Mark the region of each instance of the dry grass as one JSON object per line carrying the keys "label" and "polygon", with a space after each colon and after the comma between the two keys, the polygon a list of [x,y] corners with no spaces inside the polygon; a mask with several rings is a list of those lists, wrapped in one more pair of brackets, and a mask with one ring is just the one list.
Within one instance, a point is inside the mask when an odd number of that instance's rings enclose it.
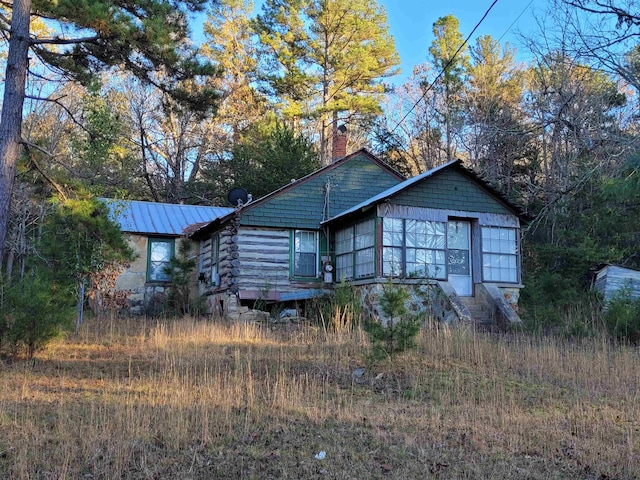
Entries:
{"label": "dry grass", "polygon": [[[366,339],[360,331],[326,334],[312,327],[283,331],[244,325],[219,325],[188,320],[148,324],[130,320],[105,325],[87,324],[79,340],[56,341],[34,361],[0,365],[0,478],[83,478],[370,479],[459,478],[604,479],[640,477],[640,355],[636,349],[612,346],[602,341],[574,343],[517,336],[494,337],[463,330],[426,329],[421,335],[418,351],[366,369],[362,376],[353,375],[356,368],[366,366]],[[313,457],[322,450],[327,453],[323,461]]]}

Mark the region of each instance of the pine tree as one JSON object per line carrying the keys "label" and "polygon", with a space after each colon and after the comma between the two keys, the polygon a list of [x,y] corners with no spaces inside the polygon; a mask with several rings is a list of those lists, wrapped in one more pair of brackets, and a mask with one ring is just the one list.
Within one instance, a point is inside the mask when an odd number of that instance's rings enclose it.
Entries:
{"label": "pine tree", "polygon": [[455,156],[453,137],[455,128],[460,122],[460,107],[466,69],[468,62],[468,55],[464,47],[457,51],[463,45],[464,40],[459,30],[459,21],[454,15],[447,15],[438,19],[433,25],[434,40],[429,50],[437,70],[444,72],[437,88],[441,93],[442,97],[438,110],[444,124],[444,136],[447,161],[452,160]]}
{"label": "pine tree", "polygon": [[260,36],[265,68],[268,74],[264,79],[269,92],[282,100],[282,112],[290,118],[317,119],[316,132],[320,139],[321,164],[329,163],[330,138],[339,121],[380,113],[380,99],[386,90],[382,80],[397,73],[398,57],[392,36],[388,32],[386,13],[374,0],[268,0],[254,25]]}
{"label": "pine tree", "polygon": [[[123,68],[142,80],[152,84],[194,107],[209,107],[216,96],[212,91],[205,89],[198,96],[188,81],[202,75],[210,75],[215,72],[211,66],[200,62],[196,54],[185,41],[187,32],[186,12],[202,9],[206,0],[93,0],[89,2],[82,0],[14,0],[9,21],[5,15],[0,18],[0,29],[5,37],[9,38],[2,114],[0,118],[0,250],[3,252],[17,161],[20,154],[22,115],[30,56],[33,64],[38,61],[67,78],[87,84],[91,82],[96,72],[114,67]],[[60,27],[51,36],[31,28],[31,22],[40,19],[58,20]],[[154,75],[162,70],[163,76]]]}

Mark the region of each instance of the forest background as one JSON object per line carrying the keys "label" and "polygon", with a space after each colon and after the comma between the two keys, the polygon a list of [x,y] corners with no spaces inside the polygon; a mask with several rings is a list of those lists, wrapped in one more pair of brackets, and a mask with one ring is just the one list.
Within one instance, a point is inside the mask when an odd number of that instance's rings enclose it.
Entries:
{"label": "forest background", "polygon": [[[77,233],[60,212],[63,204],[69,214],[92,219],[98,207],[80,208],[78,202],[97,196],[179,203],[224,205],[226,193],[235,186],[246,188],[255,199],[329,162],[333,132],[342,123],[349,131],[348,152],[365,146],[406,176],[417,174],[458,157],[524,208],[531,218],[522,243],[525,255],[522,314],[529,328],[585,334],[599,328],[590,313],[598,308],[599,299],[588,291],[586,279],[593,266],[608,262],[639,268],[638,89],[640,85],[640,2],[552,0],[540,14],[534,34],[519,36],[519,50],[488,35],[475,36],[469,43],[454,14],[433,19],[431,44],[415,47],[429,53],[402,83],[393,83],[401,65],[384,9],[374,0],[268,0],[258,9],[246,0],[119,2],[56,2],[0,2],[1,61],[12,68],[11,45],[19,42],[12,23],[18,5],[29,4],[28,56],[21,109],[5,96],[16,75],[7,67],[0,141],[2,172],[0,211],[2,233],[2,271],[6,283],[22,281],[35,271],[51,270],[81,280],[106,262],[95,260],[127,256],[115,240],[110,246],[121,252],[112,256],[98,247],[89,266],[76,265],[74,272],[51,267],[71,262],[87,244],[70,249],[68,240],[54,234],[62,226]],[[191,9],[205,15],[202,44],[187,30]],[[9,106],[22,129],[7,135]],[[12,137],[15,141],[14,172],[7,144]],[[91,222],[85,221],[84,242],[93,235]]]}

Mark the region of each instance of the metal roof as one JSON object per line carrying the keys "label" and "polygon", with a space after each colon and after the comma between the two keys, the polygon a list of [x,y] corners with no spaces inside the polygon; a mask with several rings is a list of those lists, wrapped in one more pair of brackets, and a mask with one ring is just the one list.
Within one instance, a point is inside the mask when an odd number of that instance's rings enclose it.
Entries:
{"label": "metal roof", "polygon": [[178,236],[183,234],[184,229],[191,225],[202,223],[207,223],[233,212],[233,208],[162,203],[130,200],[101,199],[109,208],[112,219],[116,221],[123,232]]}

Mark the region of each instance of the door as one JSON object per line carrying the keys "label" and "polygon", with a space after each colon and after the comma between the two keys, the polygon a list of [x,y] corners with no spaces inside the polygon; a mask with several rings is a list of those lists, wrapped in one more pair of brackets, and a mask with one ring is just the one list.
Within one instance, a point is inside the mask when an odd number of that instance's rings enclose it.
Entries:
{"label": "door", "polygon": [[473,287],[471,265],[471,253],[470,222],[459,220],[448,221],[448,229],[447,233],[448,241],[448,261],[447,265],[448,277],[449,282],[459,296],[473,296]]}

